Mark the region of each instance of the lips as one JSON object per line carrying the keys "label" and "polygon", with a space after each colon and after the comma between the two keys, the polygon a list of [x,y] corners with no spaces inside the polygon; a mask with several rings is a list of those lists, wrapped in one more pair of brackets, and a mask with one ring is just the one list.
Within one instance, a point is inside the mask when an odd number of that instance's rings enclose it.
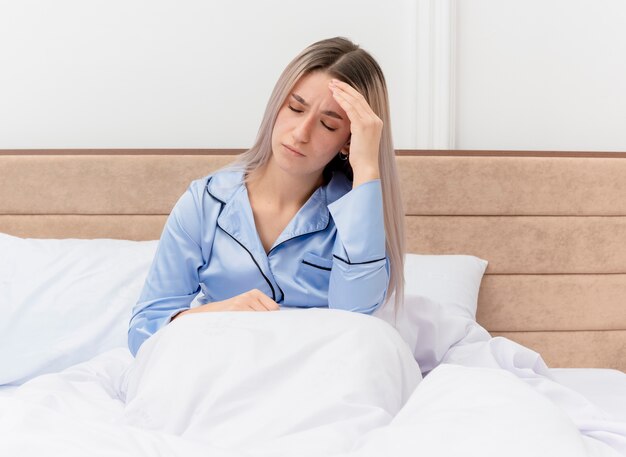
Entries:
{"label": "lips", "polygon": [[283,144],[284,147],[292,152],[301,156],[303,156],[305,155],[295,149],[287,145]]}

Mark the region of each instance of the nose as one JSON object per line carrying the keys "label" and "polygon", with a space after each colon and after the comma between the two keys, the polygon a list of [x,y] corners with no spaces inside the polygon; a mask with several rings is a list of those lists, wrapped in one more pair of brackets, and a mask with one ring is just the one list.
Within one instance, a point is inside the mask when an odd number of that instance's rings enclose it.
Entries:
{"label": "nose", "polygon": [[294,140],[301,143],[305,143],[310,140],[311,130],[314,124],[314,116],[311,114],[301,118],[298,123],[293,130],[293,134]]}

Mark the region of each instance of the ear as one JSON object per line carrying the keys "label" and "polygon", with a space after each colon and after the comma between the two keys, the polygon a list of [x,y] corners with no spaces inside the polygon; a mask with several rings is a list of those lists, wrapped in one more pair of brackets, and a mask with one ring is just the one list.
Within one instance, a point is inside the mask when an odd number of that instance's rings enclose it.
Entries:
{"label": "ear", "polygon": [[347,141],[344,145],[340,150],[341,153],[345,154],[349,154],[351,138],[349,137]]}

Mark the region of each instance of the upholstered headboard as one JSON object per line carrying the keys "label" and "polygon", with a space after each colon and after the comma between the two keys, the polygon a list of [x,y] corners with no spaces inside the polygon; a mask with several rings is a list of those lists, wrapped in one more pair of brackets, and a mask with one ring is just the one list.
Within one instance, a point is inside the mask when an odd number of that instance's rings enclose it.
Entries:
{"label": "upholstered headboard", "polygon": [[[480,292],[477,320],[494,335],[502,335],[540,352],[551,367],[606,367],[626,370],[626,154],[544,153],[455,151],[399,151],[398,158],[406,215],[408,252],[428,254],[472,254],[490,261]],[[169,211],[190,182],[231,161],[238,150],[55,150],[47,151],[0,151],[0,231],[18,236],[46,238],[117,238],[139,240],[158,239]]]}

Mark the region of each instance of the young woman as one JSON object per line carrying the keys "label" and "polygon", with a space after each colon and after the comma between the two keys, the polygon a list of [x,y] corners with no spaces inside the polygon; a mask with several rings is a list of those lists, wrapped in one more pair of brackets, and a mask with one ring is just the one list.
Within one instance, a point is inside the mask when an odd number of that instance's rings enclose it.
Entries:
{"label": "young woman", "polygon": [[[129,347],[134,356],[145,340],[172,320],[188,314],[217,311],[272,311],[284,307],[327,307],[371,314],[395,292],[397,306],[403,294],[404,216],[400,197],[390,125],[387,91],[382,71],[371,55],[347,39],[338,37],[311,44],[285,68],[274,88],[253,147],[243,153],[233,165],[193,182],[177,202],[167,220],[142,292],[134,309],[129,328]],[[189,307],[196,294],[199,306]]]}

